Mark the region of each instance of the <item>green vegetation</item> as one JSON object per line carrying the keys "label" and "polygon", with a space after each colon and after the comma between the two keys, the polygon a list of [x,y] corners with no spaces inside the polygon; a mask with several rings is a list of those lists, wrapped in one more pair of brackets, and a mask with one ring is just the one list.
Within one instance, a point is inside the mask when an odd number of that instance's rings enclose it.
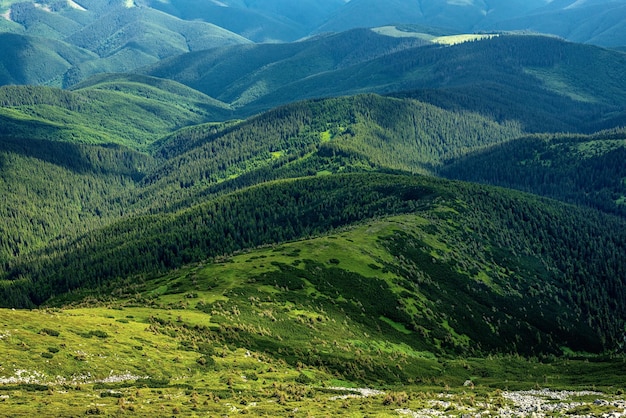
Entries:
{"label": "green vegetation", "polygon": [[589,206],[611,213],[626,215],[626,208],[623,203],[623,198],[626,194],[626,184],[623,180],[626,176],[626,168],[623,163],[626,158],[626,132],[622,129],[605,131],[592,135],[538,135],[530,137],[523,137],[461,158],[445,166],[440,173],[448,177],[497,185],[527,191],[570,202]]}
{"label": "green vegetation", "polygon": [[388,36],[372,31],[353,31],[293,44],[240,46],[197,52],[166,60],[145,70],[147,74],[175,80],[232,105],[244,116],[298,100],[370,92],[408,96],[452,110],[469,110],[498,120],[519,122],[527,130],[535,132],[590,132],[623,124],[623,110],[626,98],[621,87],[626,81],[621,70],[625,64],[623,54],[591,46],[568,43],[556,38],[527,35],[502,35],[449,46],[436,45],[416,37],[401,38]]}
{"label": "green vegetation", "polygon": [[452,35],[436,37],[430,40],[432,42],[444,45],[455,45],[461,43],[474,41],[478,41],[484,39],[489,39],[499,35],[471,34],[460,34],[456,35]]}
{"label": "green vegetation", "polygon": [[136,149],[145,149],[155,138],[187,125],[223,118],[229,111],[227,107],[210,98],[172,82],[135,76],[110,76],[102,77],[75,91],[67,91],[44,87],[22,86],[9,86],[0,88],[1,116],[3,120],[2,133],[4,137],[53,140],[102,144],[117,144]]}
{"label": "green vegetation", "polygon": [[69,87],[93,75],[108,72],[127,72],[156,62],[163,58],[191,51],[234,44],[251,43],[247,39],[217,26],[199,21],[184,21],[148,7],[122,7],[124,2],[100,3],[88,1],[76,2],[0,2],[0,25],[3,53],[0,63],[0,85],[11,84],[30,84]]}
{"label": "green vegetation", "polygon": [[[151,274],[241,250],[316,235],[360,221],[396,213],[419,213],[416,225],[429,233],[412,232],[410,223],[376,239],[390,254],[360,261],[356,272],[349,270],[355,261],[342,262],[340,251],[301,260],[303,249],[288,251],[298,255],[289,262],[272,262],[278,269],[252,281],[293,291],[302,289],[306,298],[315,293],[340,297],[342,309],[353,317],[364,311],[366,319],[389,325],[381,316],[422,334],[415,349],[439,353],[456,352],[477,355],[492,352],[559,353],[564,345],[576,351],[599,352],[618,347],[623,332],[621,299],[623,262],[620,258],[626,245],[623,220],[524,196],[437,181],[425,177],[355,174],[273,182],[235,192],[171,214],[136,217],[96,231],[54,250],[64,256],[51,258],[45,252],[26,257],[12,269],[2,289],[5,305],[39,304],[57,294],[57,304],[121,289],[117,280],[140,274]],[[391,272],[400,279],[376,283],[384,272]],[[358,295],[350,295],[354,286],[360,289]],[[196,289],[187,289],[197,298]]]}
{"label": "green vegetation", "polygon": [[[0,325],[0,416],[150,415],[157,416],[229,415],[428,415],[431,408],[453,417],[487,410],[492,415],[512,415],[524,396],[551,407],[566,398],[551,414],[603,414],[624,409],[624,335],[626,315],[626,241],[624,149],[623,108],[622,73],[612,73],[624,60],[620,54],[539,37],[503,36],[450,46],[420,46],[424,39],[355,31],[348,34],[322,36],[296,44],[232,47],[183,56],[150,70],[187,68],[181,76],[212,89],[222,82],[224,103],[174,81],[140,75],[100,74],[67,90],[38,86],[7,86],[0,88],[0,256]],[[233,117],[292,99],[292,93],[324,95],[378,87],[392,94],[401,85],[405,92],[382,96],[371,93],[290,103],[239,121]],[[206,65],[224,69],[237,63],[243,66],[216,79],[198,79]],[[606,71],[590,81],[585,59],[599,59]],[[559,201],[494,186],[516,188],[565,201]],[[284,88],[278,81],[289,72],[294,78]],[[483,185],[439,178],[434,175],[491,184]],[[526,391],[545,387],[575,392]],[[379,389],[358,398],[364,386]],[[371,49],[362,39],[377,39]]]}
{"label": "green vegetation", "polygon": [[[9,203],[5,209],[7,223],[2,231],[5,244],[0,250],[2,262],[11,264],[15,257],[38,249],[52,240],[70,240],[89,230],[99,228],[123,216],[176,211],[203,202],[208,198],[267,181],[315,174],[371,170],[378,166],[426,173],[443,158],[520,135],[516,125],[498,125],[476,115],[456,114],[413,101],[367,96],[300,103],[275,110],[243,122],[204,124],[183,129],[150,144],[155,132],[164,132],[175,123],[191,122],[198,115],[169,106],[161,113],[172,94],[188,102],[205,97],[174,83],[149,78],[109,76],[71,92],[39,87],[5,87],[3,103],[12,106],[1,109],[7,115],[3,129],[2,150],[4,170],[1,185]],[[449,143],[443,145],[441,131],[445,125]],[[150,149],[152,157],[137,151]],[[123,116],[116,117],[118,109],[125,109]],[[35,209],[48,206],[46,212]]]}
{"label": "green vegetation", "polygon": [[146,150],[156,138],[182,126],[207,120],[218,114],[225,115],[228,110],[208,97],[171,82],[135,76],[106,76],[73,92],[44,87],[12,86],[0,88],[0,169],[0,191],[6,202],[0,210],[4,222],[0,229],[0,264],[4,270],[14,257],[36,250],[53,240],[75,237],[91,229],[98,228],[128,212],[128,202],[120,199],[135,190],[138,183],[154,164],[153,158],[140,150]]}
{"label": "green vegetation", "polygon": [[[10,411],[15,416],[25,416],[37,404],[39,416],[69,416],[99,409],[100,413],[160,414],[164,409],[177,415],[228,413],[246,411],[252,414],[284,415],[296,408],[307,413],[360,414],[364,408],[381,416],[396,416],[398,407],[419,410],[433,408],[433,400],[450,402],[434,409],[457,414],[481,402],[495,415],[501,408],[514,406],[501,390],[527,390],[537,387],[573,390],[601,390],[605,394],[577,395],[570,408],[601,408],[592,403],[600,398],[612,400],[623,391],[623,381],[618,372],[624,363],[621,356],[603,358],[553,355],[525,358],[513,352],[476,357],[478,342],[471,337],[459,339],[459,324],[452,325],[454,305],[428,298],[433,290],[441,295],[456,287],[443,276],[434,276],[437,267],[460,254],[453,246],[455,228],[450,222],[451,211],[439,210],[440,216],[405,215],[375,220],[321,237],[257,249],[211,262],[193,265],[162,275],[117,283],[109,296],[95,292],[77,306],[26,311],[0,310],[0,344],[11,362],[3,366],[0,411]],[[486,300],[471,303],[485,303],[487,318],[474,311],[476,321],[498,327],[499,336],[507,338],[507,326],[497,318],[505,303],[493,311]],[[433,258],[427,265],[396,251],[396,244],[411,249],[419,238],[422,251],[430,251]],[[410,330],[400,324],[402,312],[432,321],[427,330]],[[367,398],[341,398],[351,392],[336,386],[382,388]],[[410,275],[401,276],[386,267],[399,266]],[[455,344],[465,354],[444,355]],[[535,302],[544,309],[543,298],[559,297],[538,294]],[[472,287],[478,283],[467,275],[463,280]],[[414,276],[421,277],[419,284],[409,285]],[[335,259],[339,263],[315,261]],[[493,261],[484,265],[499,268]],[[496,275],[505,278],[504,269]],[[567,311],[567,303],[558,309]]]}

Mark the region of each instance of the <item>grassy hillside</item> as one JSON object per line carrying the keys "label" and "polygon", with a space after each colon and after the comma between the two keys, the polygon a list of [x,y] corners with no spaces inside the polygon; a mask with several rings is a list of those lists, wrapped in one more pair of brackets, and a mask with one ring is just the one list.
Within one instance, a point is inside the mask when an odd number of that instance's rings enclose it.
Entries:
{"label": "grassy hillside", "polygon": [[[61,287],[96,272],[101,287],[89,286],[51,299],[49,308],[37,310],[0,310],[2,356],[0,412],[7,415],[51,417],[100,414],[174,415],[245,413],[278,416],[295,413],[353,415],[397,416],[399,410],[425,414],[472,413],[477,405],[495,415],[522,413],[519,396],[530,396],[534,405],[559,395],[558,411],[590,414],[616,412],[623,401],[623,358],[576,355],[571,350],[599,350],[619,344],[622,329],[625,228],[624,221],[518,193],[421,177],[364,174],[315,177],[254,187],[173,214],[129,220],[76,241],[60,253],[42,252],[52,257],[35,277],[23,268],[17,282],[3,284],[3,297],[19,294],[45,277]],[[538,387],[575,390],[594,388],[594,392],[513,392]],[[205,260],[210,255],[258,245],[259,239],[272,245]],[[125,276],[132,271],[142,262],[152,274]],[[195,257],[203,262],[171,269]],[[159,263],[168,270],[158,274],[151,269]],[[360,391],[366,385],[379,391]]]}
{"label": "grassy hillside", "polygon": [[[111,243],[111,260],[131,260],[122,252],[139,250],[132,258],[139,261],[146,250],[175,251],[176,240],[183,255],[205,238],[209,246],[201,252],[202,259],[218,248],[226,248],[219,239],[253,241],[260,231],[299,231],[302,224],[340,221],[339,226],[377,206],[385,215],[398,208],[406,214],[365,219],[350,227],[338,227],[321,236],[267,246],[161,273],[124,278],[59,297],[49,302],[57,307],[76,300],[74,306],[28,311],[1,311],[3,352],[13,360],[2,368],[4,401],[0,407],[20,417],[37,405],[40,416],[125,412],[131,414],[170,413],[174,415],[244,411],[254,414],[284,415],[296,408],[309,413],[360,414],[364,408],[381,416],[396,416],[398,408],[458,414],[483,401],[482,409],[500,415],[518,408],[507,391],[542,387],[601,390],[606,393],[571,395],[578,403],[558,407],[567,410],[585,405],[586,411],[616,411],[592,403],[598,399],[621,399],[623,359],[573,355],[572,350],[600,350],[621,338],[623,259],[626,243],[623,221],[521,194],[422,177],[355,175],[303,179],[255,187],[161,220],[155,217],[122,232],[122,226],[73,247],[87,267],[101,265],[83,248]],[[367,386],[382,389],[366,398],[340,398],[348,389]],[[199,240],[171,239],[197,228]],[[182,223],[168,230],[177,217]],[[606,266],[593,257],[609,260]],[[431,403],[444,398],[449,404]],[[267,226],[256,230],[254,222]],[[305,212],[291,213],[296,206]]]}
{"label": "grassy hillside", "polygon": [[[133,148],[144,148],[160,136],[187,125],[199,123],[209,120],[225,118],[229,111],[227,106],[197,92],[172,82],[144,77],[123,76],[102,76],[70,92],[46,87],[14,86],[0,88],[0,102],[3,106],[0,111],[6,121],[3,130],[5,136],[28,136],[33,138],[77,141],[87,143],[117,143]],[[48,139],[49,131],[66,132],[75,134],[61,134]],[[36,131],[37,124],[56,128]]]}
{"label": "grassy hillside", "polygon": [[[614,372],[623,366],[621,358],[598,362],[579,357],[544,361],[526,360],[518,356],[493,356],[487,359],[467,358],[437,358],[430,353],[415,350],[401,340],[408,338],[381,321],[381,329],[351,319],[329,302],[325,306],[288,302],[284,296],[291,293],[268,285],[245,291],[247,284],[234,277],[228,281],[233,290],[217,285],[214,293],[198,290],[195,299],[176,292],[154,293],[150,309],[138,305],[146,302],[128,299],[115,304],[28,311],[0,310],[0,320],[4,327],[0,344],[20,370],[6,363],[2,371],[0,414],[17,417],[31,416],[34,410],[39,417],[61,417],[98,415],[175,416],[246,414],[261,416],[286,416],[294,413],[338,416],[371,414],[382,417],[398,417],[398,410],[431,416],[436,412],[450,416],[475,412],[477,406],[493,415],[523,413],[527,399],[537,405],[556,405],[559,412],[602,414],[621,411],[623,382]],[[170,279],[195,286],[190,280],[195,274],[202,283],[226,267],[218,265],[181,271],[191,277]],[[277,252],[249,253],[247,266],[258,269],[263,257],[286,257]],[[528,391],[537,386],[550,387],[554,391]],[[363,377],[351,377],[361,369]],[[367,385],[378,390],[358,389]],[[311,341],[303,337],[316,334]],[[472,385],[462,386],[471,379]]]}
{"label": "grassy hillside", "polygon": [[[336,270],[320,270],[321,259],[302,260],[304,272],[287,263],[266,278],[273,284],[298,290],[310,282],[346,299],[357,298],[343,308],[355,305],[377,318],[386,317],[401,328],[423,333],[415,343],[422,349],[480,354],[486,352],[557,353],[562,346],[596,352],[616,347],[622,338],[623,299],[625,238],[623,220],[560,204],[474,186],[453,184],[427,178],[368,174],[315,177],[269,183],[235,192],[174,213],[130,218],[50,250],[24,256],[3,282],[2,299],[9,306],[44,302],[50,297],[79,289],[97,295],[99,286],[120,288],[114,279],[176,268],[188,263],[232,253],[239,250],[313,236],[361,221],[399,213],[412,213],[424,219],[414,221],[429,237],[405,227],[387,237],[378,235],[377,241],[397,258],[387,264],[384,257],[375,265],[402,278],[388,283],[394,290],[387,295],[358,277]],[[447,338],[438,333],[433,322],[425,321],[424,310],[435,305],[414,305],[424,299],[437,302],[437,321],[456,330]],[[354,283],[362,283],[358,294],[350,293]]]}

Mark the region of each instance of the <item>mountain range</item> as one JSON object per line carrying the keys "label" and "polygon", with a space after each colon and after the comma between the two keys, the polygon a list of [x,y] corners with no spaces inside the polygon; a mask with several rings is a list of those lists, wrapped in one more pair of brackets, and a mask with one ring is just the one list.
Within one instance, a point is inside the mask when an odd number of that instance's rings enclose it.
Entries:
{"label": "mountain range", "polygon": [[[0,57],[0,84],[44,84],[67,87],[101,72],[128,72],[186,52],[200,51],[231,45],[292,42],[327,33],[343,32],[349,29],[411,25],[429,29],[411,31],[442,34],[485,33],[520,31],[551,34],[573,41],[615,48],[626,45],[623,23],[626,15],[626,3],[622,1],[553,1],[536,0],[531,2],[479,1],[452,2],[440,0],[419,1],[399,0],[384,2],[373,0],[338,0],[290,2],[274,0],[254,2],[232,1],[219,2],[190,0],[160,1],[139,0],[79,1],[48,1],[39,2],[5,1],[0,6],[0,32],[5,46]],[[55,65],[41,65],[44,61]]]}
{"label": "mountain range", "polygon": [[3,1],[0,40],[0,296],[0,415],[58,417],[92,415],[188,416],[242,413],[272,416],[342,415],[417,416],[476,414],[510,416],[530,411],[518,399],[532,397],[537,412],[576,416],[607,416],[623,412],[626,300],[626,54],[603,39],[619,40],[623,1],[319,1],[77,0],[32,2]]}

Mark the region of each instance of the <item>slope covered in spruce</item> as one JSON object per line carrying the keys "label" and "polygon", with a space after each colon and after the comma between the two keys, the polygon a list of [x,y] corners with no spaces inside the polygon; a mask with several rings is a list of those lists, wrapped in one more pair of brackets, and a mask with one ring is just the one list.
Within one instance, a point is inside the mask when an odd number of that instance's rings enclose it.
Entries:
{"label": "slope covered in spruce", "polygon": [[62,41],[51,39],[46,39],[19,34],[7,33],[0,33],[0,42],[3,46],[0,58],[0,85],[21,84],[43,85],[48,84],[60,84],[63,75],[74,66],[86,61],[98,58],[94,53],[74,46]]}
{"label": "slope covered in spruce", "polygon": [[[349,32],[320,36],[294,43],[276,44],[242,45],[196,52],[164,60],[141,71],[147,74],[162,78],[173,79],[225,102],[241,107],[262,98],[280,88],[309,77],[354,65],[358,65],[378,57],[387,56],[392,52],[426,44],[425,40],[415,37],[406,38],[385,36],[367,29],[358,29]],[[315,88],[308,93],[315,98]],[[299,98],[294,94],[293,100]],[[285,101],[274,104],[288,103]],[[360,80],[354,80],[355,85]]]}
{"label": "slope covered in spruce", "polygon": [[240,43],[251,43],[248,39],[210,23],[198,21],[185,21],[149,7],[139,7],[132,2],[116,0],[104,2],[85,1],[79,2],[3,2],[0,31],[6,48],[0,56],[0,68],[5,67],[8,74],[0,79],[0,84],[16,83],[21,84],[53,85],[59,87],[69,87],[94,74],[110,72],[126,72],[155,62],[165,57],[191,51]]}
{"label": "slope covered in spruce", "polygon": [[[456,296],[465,279],[487,292],[486,300],[472,290],[466,298],[483,300],[484,306],[522,306],[516,314],[525,319],[527,334],[516,341],[536,341],[539,352],[554,352],[561,344],[577,350],[600,351],[616,347],[621,338],[623,257],[623,220],[513,193],[407,175],[381,175],[375,171],[417,172],[432,169],[451,157],[521,135],[516,125],[502,126],[475,115],[448,112],[413,100],[366,96],[305,102],[280,108],[238,124],[210,125],[188,128],[154,145],[156,161],[128,188],[100,206],[114,215],[115,203],[124,208],[125,216],[117,220],[102,215],[102,226],[85,231],[84,235],[66,236],[24,254],[8,263],[2,289],[5,306],[26,306],[47,302],[51,296],[62,302],[86,294],[97,295],[125,278],[152,276],[191,263],[252,248],[312,237],[368,220],[408,213],[460,229],[437,229],[416,221],[426,232],[450,238],[451,253],[438,244],[425,251],[412,235],[398,235],[388,243],[388,253],[410,261],[409,268],[398,262],[385,267],[405,280],[417,281],[421,288],[429,285],[426,276],[437,276],[432,294],[422,296],[400,292],[398,305],[407,307],[403,314],[391,315],[396,311],[374,312],[409,330],[421,330],[411,300],[446,298],[440,288],[446,280]],[[489,338],[472,319],[452,327],[470,346],[501,353],[507,347],[519,351],[513,339]],[[284,277],[290,283],[305,273],[280,269],[271,277]],[[527,316],[527,311],[538,312],[540,318],[555,318],[542,329],[537,318]],[[449,315],[459,319],[470,303]],[[428,351],[438,345],[432,340]]]}
{"label": "slope covered in spruce", "polygon": [[18,255],[36,250],[52,240],[73,237],[123,216],[128,209],[124,199],[155,163],[153,158],[145,152],[151,141],[179,127],[226,116],[229,111],[226,106],[204,95],[172,82],[137,76],[102,76],[72,92],[45,87],[13,86],[0,88],[0,188],[5,203],[0,210],[3,221],[0,227],[0,263],[5,267]]}
{"label": "slope covered in spruce", "polygon": [[[197,100],[207,100],[202,94],[190,94],[185,87],[165,81],[134,76],[109,76],[93,80],[73,92],[44,88],[6,87],[4,102],[20,106],[7,107],[2,138],[4,193],[11,200],[6,209],[7,221],[3,229],[3,270],[14,263],[16,257],[32,252],[49,242],[70,240],[77,235],[131,214],[162,213],[174,212],[205,201],[209,198],[269,180],[328,172],[371,170],[378,167],[426,173],[441,160],[520,135],[516,125],[498,125],[476,115],[449,112],[412,100],[365,96],[298,103],[274,110],[242,122],[214,123],[185,128],[150,145],[141,141],[168,129],[166,122],[188,123],[201,112],[181,112]],[[170,99],[181,104],[178,113],[171,105],[158,112]],[[123,118],[115,117],[122,108],[127,109]],[[444,131],[448,140],[444,148],[441,135]],[[86,102],[85,97],[104,100]],[[60,190],[54,183],[64,184]],[[45,212],[36,209],[48,206]]]}
{"label": "slope covered in spruce", "polygon": [[[366,92],[392,93],[406,90],[408,95],[447,108],[471,110],[502,121],[511,120],[520,122],[528,130],[538,132],[581,131],[590,132],[619,125],[623,117],[626,100],[623,89],[625,56],[621,53],[596,47],[570,43],[549,37],[512,35],[494,37],[450,46],[430,43],[432,38],[388,36],[389,31],[362,30],[285,45],[266,45],[235,47],[185,55],[167,60],[146,70],[150,75],[173,79],[237,107],[240,113],[246,115],[300,99],[336,96]],[[399,50],[390,54],[390,47]]]}
{"label": "slope covered in spruce", "polygon": [[[158,137],[185,126],[228,117],[230,110],[227,106],[207,96],[173,82],[132,75],[105,75],[97,78],[71,91],[46,87],[24,86],[8,86],[0,88],[0,112],[5,120],[2,129],[4,136],[59,140],[88,143],[118,143],[133,148],[145,148]],[[45,129],[46,124],[54,129]],[[37,126],[42,126],[41,130],[36,130]],[[70,136],[69,132],[75,132],[74,136]]]}
{"label": "slope covered in spruce", "polygon": [[626,135],[623,129],[599,132],[593,135],[568,135],[564,134],[524,137],[459,158],[446,164],[440,172],[443,176],[522,190],[596,208],[606,212],[626,215],[626,168],[623,163],[626,159]]}

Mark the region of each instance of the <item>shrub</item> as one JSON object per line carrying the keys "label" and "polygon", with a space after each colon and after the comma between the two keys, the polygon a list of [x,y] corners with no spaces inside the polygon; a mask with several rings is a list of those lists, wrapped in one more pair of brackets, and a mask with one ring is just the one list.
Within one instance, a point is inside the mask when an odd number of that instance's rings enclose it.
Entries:
{"label": "shrub", "polygon": [[60,334],[60,332],[56,330],[48,328],[43,328],[38,334],[51,336],[55,337],[58,337]]}
{"label": "shrub", "polygon": [[101,392],[100,395],[101,398],[111,397],[112,398],[122,398],[123,394],[120,392],[114,391],[108,390],[110,391]]}
{"label": "shrub", "polygon": [[196,363],[203,367],[213,367],[215,364],[215,360],[210,356],[205,355],[200,357],[196,360]]}
{"label": "shrub", "polygon": [[88,415],[100,415],[102,414],[102,410],[99,407],[95,406],[96,407],[91,407],[86,410],[85,414]]}
{"label": "shrub", "polygon": [[306,375],[307,374],[301,373],[296,377],[295,381],[298,383],[305,384],[310,384],[312,381],[313,380]]}

